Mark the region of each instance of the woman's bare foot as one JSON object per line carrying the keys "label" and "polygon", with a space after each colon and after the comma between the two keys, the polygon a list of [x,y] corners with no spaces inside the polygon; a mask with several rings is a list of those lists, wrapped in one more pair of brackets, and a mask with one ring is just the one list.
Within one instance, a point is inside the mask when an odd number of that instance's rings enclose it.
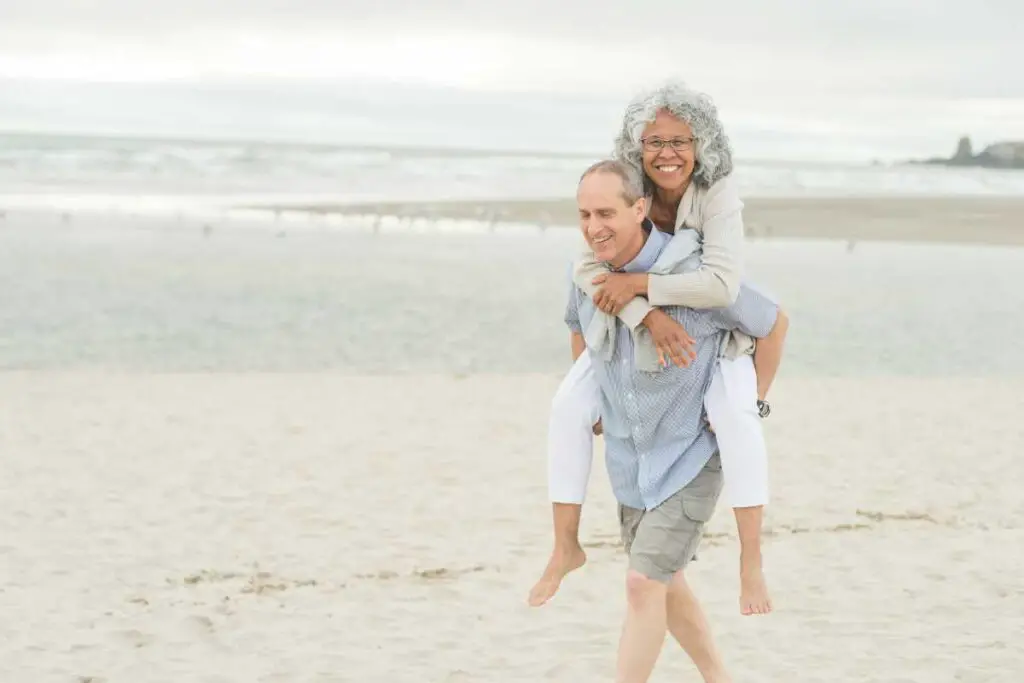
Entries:
{"label": "woman's bare foot", "polygon": [[741,583],[740,610],[743,615],[768,614],[773,610],[771,601],[759,558],[748,560],[741,558],[741,568],[740,573]]}
{"label": "woman's bare foot", "polygon": [[556,546],[542,576],[530,591],[528,602],[530,606],[535,607],[543,605],[553,597],[558,590],[563,579],[570,572],[583,566],[586,561],[586,554],[577,543],[566,548]]}

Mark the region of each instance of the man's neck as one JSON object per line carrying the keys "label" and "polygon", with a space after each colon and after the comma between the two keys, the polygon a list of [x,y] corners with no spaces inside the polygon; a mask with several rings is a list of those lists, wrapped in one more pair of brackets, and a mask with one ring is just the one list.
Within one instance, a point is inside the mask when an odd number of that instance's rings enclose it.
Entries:
{"label": "man's neck", "polygon": [[639,243],[624,252],[621,258],[609,262],[609,265],[616,270],[620,270],[637,258],[643,249],[649,237],[648,232],[642,224],[639,233]]}

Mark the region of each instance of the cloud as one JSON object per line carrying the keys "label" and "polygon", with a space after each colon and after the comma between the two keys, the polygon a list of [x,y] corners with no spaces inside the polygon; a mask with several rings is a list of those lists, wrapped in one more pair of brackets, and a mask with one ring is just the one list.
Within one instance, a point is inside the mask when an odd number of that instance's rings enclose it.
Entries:
{"label": "cloud", "polygon": [[986,0],[968,6],[953,0],[862,0],[856,3],[813,0],[723,0],[711,3],[686,3],[679,0],[634,0],[628,3],[597,0],[492,0],[486,3],[463,0],[376,0],[371,3],[360,0],[185,0],[140,3],[135,0],[35,0],[31,2],[4,1],[0,8],[0,25],[44,28],[69,27],[88,30],[157,32],[184,27],[192,28],[212,24],[220,26],[314,26],[344,29],[356,26],[480,29],[485,31],[502,28],[518,33],[580,38],[601,42],[606,39],[665,40],[675,32],[680,38],[771,43],[794,40],[831,46],[844,43],[917,45],[928,42],[1014,40],[1024,14],[1024,6],[1015,0]]}
{"label": "cloud", "polygon": [[724,0],[720,2],[561,0],[458,1],[366,0],[217,0],[180,0],[173,2],[39,0],[20,2],[0,0],[0,77],[70,77],[83,79],[258,78],[382,79],[476,88],[625,92],[641,80],[677,74],[725,98],[775,98],[808,92],[840,97],[899,95],[930,97],[1024,97],[1024,48],[1018,32],[1024,21],[1024,4],[1014,0],[991,0],[970,6],[950,0],[864,0],[856,3],[803,0]]}

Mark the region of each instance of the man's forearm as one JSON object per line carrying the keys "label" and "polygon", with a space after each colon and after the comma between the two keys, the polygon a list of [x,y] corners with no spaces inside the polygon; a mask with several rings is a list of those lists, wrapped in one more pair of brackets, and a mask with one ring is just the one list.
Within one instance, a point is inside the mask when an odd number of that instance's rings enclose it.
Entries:
{"label": "man's forearm", "polygon": [[774,380],[781,362],[786,335],[788,331],[789,321],[788,317],[783,310],[779,309],[775,325],[767,336],[757,340],[753,361],[757,380],[757,391],[759,400],[764,400]]}

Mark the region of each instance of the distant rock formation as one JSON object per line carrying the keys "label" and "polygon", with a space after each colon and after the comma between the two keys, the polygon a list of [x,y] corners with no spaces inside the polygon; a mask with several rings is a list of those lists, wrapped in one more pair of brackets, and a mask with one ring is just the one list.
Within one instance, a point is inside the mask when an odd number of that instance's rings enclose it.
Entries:
{"label": "distant rock formation", "polygon": [[1024,169],[1024,141],[1013,141],[999,142],[988,146],[975,156],[970,138],[965,136],[959,140],[955,154],[948,158],[933,158],[915,162],[925,164],[934,164],[952,166],[965,166],[1010,169]]}

